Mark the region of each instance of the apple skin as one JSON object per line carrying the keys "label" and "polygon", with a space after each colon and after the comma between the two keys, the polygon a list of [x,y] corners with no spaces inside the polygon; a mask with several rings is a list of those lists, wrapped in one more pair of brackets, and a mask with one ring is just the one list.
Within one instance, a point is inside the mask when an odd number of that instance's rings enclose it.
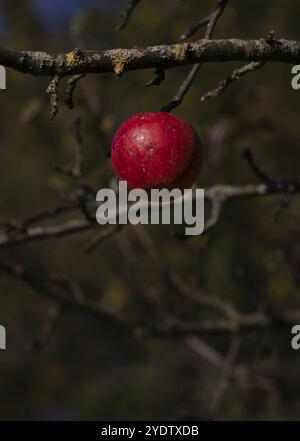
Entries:
{"label": "apple skin", "polygon": [[117,131],[113,139],[111,153],[113,169],[120,180],[126,180],[130,189],[139,188],[148,190],[152,188],[178,188],[182,189],[191,187],[196,180],[202,164],[203,156],[202,143],[195,129],[182,118],[168,113],[158,112],[138,113],[123,123]]}

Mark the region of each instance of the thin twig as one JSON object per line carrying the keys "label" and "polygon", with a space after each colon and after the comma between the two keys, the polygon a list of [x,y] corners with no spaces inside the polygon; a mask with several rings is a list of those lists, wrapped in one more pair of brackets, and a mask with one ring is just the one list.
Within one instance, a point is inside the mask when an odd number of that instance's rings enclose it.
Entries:
{"label": "thin twig", "polygon": [[201,101],[212,99],[214,99],[221,95],[228,88],[231,83],[239,79],[244,75],[248,73],[252,72],[258,69],[264,65],[266,63],[262,62],[252,62],[240,68],[233,71],[227,78],[223,80],[219,83],[218,87],[213,90],[208,92],[201,97]]}
{"label": "thin twig", "polygon": [[58,216],[59,215],[78,209],[78,203],[73,202],[75,203],[71,203],[43,210],[37,213],[33,214],[29,216],[24,220],[21,223],[18,227],[21,230],[25,231],[28,227],[37,222],[50,219]]}
{"label": "thin twig", "polygon": [[82,123],[81,118],[76,118],[75,122],[74,123],[71,128],[71,130],[74,135],[75,141],[76,141],[75,158],[75,163],[73,169],[73,173],[76,178],[81,178],[83,174],[84,162],[84,142],[82,134]]}
{"label": "thin twig", "polygon": [[73,109],[74,107],[74,102],[73,97],[76,86],[79,80],[85,77],[87,75],[83,73],[84,74],[78,74],[69,79],[68,82],[66,90],[66,95],[65,102],[66,106],[70,109]]}
{"label": "thin twig", "polygon": [[241,342],[241,337],[237,335],[233,337],[225,360],[224,366],[222,370],[222,374],[218,384],[214,392],[213,397],[211,403],[211,411],[214,418],[219,410],[233,373],[235,368],[236,357],[237,357],[240,348]]}
{"label": "thin twig", "polygon": [[84,247],[84,249],[86,253],[90,253],[95,250],[97,246],[105,240],[115,235],[120,230],[122,226],[118,224],[114,225],[111,225],[102,231],[92,238],[90,242]]}
{"label": "thin twig", "polygon": [[47,88],[47,92],[50,96],[50,120],[53,121],[55,117],[58,112],[58,88],[61,77],[60,75],[56,74],[52,77],[52,78]]}
{"label": "thin twig", "polygon": [[120,24],[116,27],[116,30],[119,31],[125,28],[127,25],[135,9],[141,1],[142,0],[130,0],[130,1],[126,9],[121,15],[122,20]]}
{"label": "thin twig", "polygon": [[162,83],[161,82],[165,80],[165,72],[163,69],[157,68],[155,72],[155,75],[153,79],[146,83],[147,88],[148,87],[153,86],[158,86]]}
{"label": "thin twig", "polygon": [[211,19],[211,15],[208,16],[204,18],[199,21],[193,23],[189,29],[183,33],[180,37],[181,40],[185,40],[191,37],[196,34],[198,30],[206,26],[210,20]]}

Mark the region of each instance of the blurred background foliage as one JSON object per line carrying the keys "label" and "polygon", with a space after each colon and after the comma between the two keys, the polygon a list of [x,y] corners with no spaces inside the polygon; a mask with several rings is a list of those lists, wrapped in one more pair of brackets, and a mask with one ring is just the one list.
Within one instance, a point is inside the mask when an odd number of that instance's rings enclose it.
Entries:
{"label": "blurred background foliage", "polygon": [[[54,335],[45,347],[33,352],[29,345],[40,333],[52,303],[23,285],[0,274],[0,323],[6,326],[8,335],[8,350],[0,352],[0,419],[208,419],[208,404],[219,381],[220,371],[193,352],[184,339],[176,338],[162,339],[128,340],[89,317],[66,310],[59,322]],[[158,87],[148,88],[144,85],[154,74],[150,70],[128,73],[116,80],[112,75],[90,75],[80,82],[75,93],[76,108],[71,112],[63,106],[64,83],[60,87],[60,110],[54,123],[48,122],[49,105],[46,90],[48,78],[37,78],[8,71],[7,90],[1,91],[0,126],[1,155],[0,168],[0,211],[2,220],[26,218],[30,214],[58,204],[57,192],[72,188],[73,184],[55,172],[55,166],[71,164],[75,143],[69,127],[77,116],[82,117],[86,156],[85,177],[96,189],[110,185],[113,174],[107,154],[113,134],[123,120],[140,111],[158,111],[174,94],[190,67],[168,70],[165,81]],[[146,228],[172,268],[187,282],[209,295],[215,295],[233,303],[243,312],[252,312],[260,308],[267,311],[279,311],[286,307],[299,308],[300,243],[299,239],[300,201],[295,197],[290,208],[274,223],[274,214],[279,198],[273,197],[236,201],[227,206],[219,223],[210,236],[178,242],[165,227]],[[216,184],[243,184],[257,181],[240,155],[245,147],[250,147],[259,164],[273,177],[299,178],[299,95],[291,87],[291,65],[271,63],[233,84],[225,94],[213,101],[201,102],[201,96],[229,74],[237,63],[204,65],[187,97],[175,113],[189,120],[199,132],[205,148],[205,163],[197,186],[204,187]],[[44,0],[0,0],[0,24],[1,44],[6,47],[31,50],[68,51],[76,46],[94,49],[141,46],[174,42],[194,21],[208,14],[215,7],[215,1],[142,0],[125,31],[114,31],[127,1],[109,0],[72,1]],[[67,238],[34,243],[1,251],[2,256],[14,262],[22,262],[37,273],[59,272],[79,282],[86,296],[108,310],[142,320],[152,316],[150,296],[173,296],[162,284],[161,276],[143,247],[134,229],[130,225],[119,234],[104,242],[92,254],[85,254],[82,248],[92,233],[84,233]],[[245,385],[231,381],[215,419],[298,419],[300,410],[299,354],[290,348],[290,328],[275,333],[258,331],[243,336],[238,362],[253,372],[265,374],[271,383],[270,387],[260,388],[249,382]],[[217,27],[215,37],[263,38],[273,29],[278,37],[299,39],[299,3],[295,0],[238,1],[231,0]],[[225,356],[230,342],[228,336],[207,336],[205,342]]]}

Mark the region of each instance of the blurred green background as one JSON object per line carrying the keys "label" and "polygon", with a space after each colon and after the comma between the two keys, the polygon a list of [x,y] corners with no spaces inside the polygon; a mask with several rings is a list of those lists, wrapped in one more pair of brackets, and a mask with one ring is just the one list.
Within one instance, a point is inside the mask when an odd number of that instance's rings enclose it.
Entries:
{"label": "blurred green background", "polygon": [[[32,351],[31,344],[40,334],[53,303],[24,285],[0,273],[0,323],[7,328],[7,350],[0,352],[0,419],[104,419],[119,420],[207,419],[212,418],[209,405],[219,385],[222,371],[194,351],[186,337],[127,339],[116,330],[88,316],[66,310],[59,319],[51,339],[41,348]],[[110,185],[113,173],[107,154],[113,134],[123,120],[141,111],[157,111],[172,98],[190,67],[180,67],[167,72],[165,81],[158,87],[147,88],[144,84],[154,76],[151,70],[127,73],[117,80],[111,75],[89,75],[79,83],[75,93],[76,108],[71,111],[63,106],[64,81],[60,86],[60,109],[54,124],[49,121],[49,102],[46,93],[48,78],[37,78],[11,71],[7,71],[7,91],[1,91],[0,126],[1,155],[0,168],[0,221],[25,219],[30,214],[58,205],[57,192],[70,190],[74,184],[55,172],[55,167],[68,165],[73,160],[74,140],[69,127],[79,115],[82,119],[85,144],[85,178],[97,189]],[[298,308],[300,279],[299,200],[295,197],[291,205],[275,223],[274,216],[279,196],[236,201],[227,205],[219,223],[209,236],[196,237],[186,241],[176,240],[167,227],[150,227],[145,229],[171,267],[185,282],[208,295],[218,296],[234,304],[241,312],[270,311]],[[249,147],[260,165],[273,177],[297,178],[299,174],[299,93],[291,88],[291,65],[271,63],[235,83],[215,101],[200,102],[202,96],[239,65],[212,63],[203,67],[183,104],[174,111],[194,125],[203,140],[205,155],[203,171],[198,180],[199,187],[221,184],[244,184],[258,181],[241,156],[243,149]],[[0,24],[1,44],[6,47],[31,50],[68,51],[76,47],[95,49],[142,46],[176,42],[193,21],[205,16],[215,7],[215,1],[143,0],[134,13],[127,28],[119,32],[115,30],[127,1],[16,1],[0,0]],[[119,233],[105,241],[90,255],[82,249],[91,236],[89,232],[55,240],[31,243],[1,251],[1,256],[11,262],[24,263],[36,274],[58,272],[79,283],[86,296],[107,310],[141,322],[159,321],[160,300],[174,296],[143,246],[143,238],[129,225]],[[230,378],[213,419],[300,419],[300,355],[291,349],[291,329],[285,328],[278,331],[257,330],[243,335],[236,361],[241,374]],[[215,36],[221,38],[259,38],[267,36],[271,29],[279,37],[299,40],[300,5],[296,0],[230,1],[216,28]],[[220,354],[225,357],[232,339],[227,335],[204,335],[202,340]],[[195,310],[193,320],[201,319],[201,311]]]}

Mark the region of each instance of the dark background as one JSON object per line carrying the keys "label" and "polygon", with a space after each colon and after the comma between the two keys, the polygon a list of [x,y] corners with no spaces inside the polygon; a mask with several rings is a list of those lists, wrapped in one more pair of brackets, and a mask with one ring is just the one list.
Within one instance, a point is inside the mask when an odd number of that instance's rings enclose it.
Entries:
{"label": "dark background", "polygon": [[[298,419],[300,408],[299,354],[291,349],[291,330],[288,326],[278,330],[257,329],[242,335],[235,363],[239,373],[228,378],[223,389],[224,366],[218,367],[196,351],[191,336],[134,339],[125,337],[117,329],[87,315],[66,309],[60,315],[47,341],[40,345],[32,345],[40,336],[55,304],[41,293],[36,293],[25,285],[0,273],[0,323],[7,328],[7,351],[0,351],[0,419],[129,419],[177,420],[192,419]],[[130,226],[100,244],[93,253],[86,254],[82,248],[92,236],[91,232],[78,234],[71,237],[32,243],[1,251],[1,258],[26,265],[35,273],[41,275],[57,272],[79,283],[85,295],[105,310],[142,323],[160,319],[161,303],[174,295],[143,245],[145,237],[153,240],[170,267],[188,284],[209,296],[214,295],[234,304],[241,312],[250,313],[258,309],[275,312],[299,307],[299,290],[300,282],[299,201],[295,197],[290,208],[283,212],[278,222],[273,221],[279,198],[274,196],[257,199],[237,200],[227,206],[220,221],[210,235],[184,241],[176,240],[167,227],[146,227],[146,236]],[[75,94],[76,106],[72,112],[61,105],[54,124],[49,121],[49,102],[45,91],[49,80],[7,71],[7,90],[0,93],[0,220],[22,219],[45,208],[57,205],[57,192],[71,190],[73,183],[54,171],[55,166],[69,164],[73,157],[74,140],[69,127],[78,115],[82,118],[86,160],[85,177],[97,189],[111,185],[113,174],[107,154],[113,134],[123,120],[140,111],[158,111],[174,94],[190,67],[168,70],[165,81],[158,87],[147,88],[143,85],[154,76],[151,70],[127,73],[118,80],[111,75],[90,75],[80,82]],[[244,184],[258,181],[240,155],[245,147],[251,148],[257,160],[272,176],[290,178],[299,177],[299,93],[291,89],[291,65],[271,63],[233,84],[225,94],[213,101],[201,102],[200,97],[219,83],[237,64],[213,63],[202,68],[191,90],[175,113],[187,119],[198,131],[204,143],[205,161],[197,186],[205,187],[217,184]],[[28,50],[69,51],[75,47],[94,49],[142,46],[175,42],[193,21],[205,16],[215,7],[215,1],[143,0],[136,10],[127,28],[119,32],[114,29],[120,21],[119,14],[127,5],[124,1],[0,0],[1,46]],[[231,0],[218,24],[215,36],[221,38],[239,37],[247,39],[266,37],[272,28],[279,37],[299,40],[300,3],[295,0],[238,1]],[[232,341],[232,335],[199,335],[211,350],[226,357]],[[201,308],[195,308],[193,320],[201,319]],[[216,408],[210,409],[216,393],[220,395]]]}

